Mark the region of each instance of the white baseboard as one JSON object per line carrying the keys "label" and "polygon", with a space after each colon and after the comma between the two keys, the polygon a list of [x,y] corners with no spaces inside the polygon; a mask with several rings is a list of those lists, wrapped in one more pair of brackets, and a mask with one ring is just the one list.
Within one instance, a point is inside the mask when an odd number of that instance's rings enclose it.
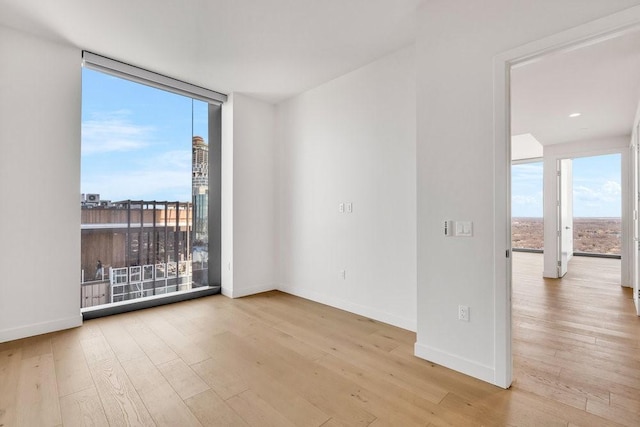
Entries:
{"label": "white baseboard", "polygon": [[82,324],[82,315],[78,313],[78,315],[61,319],[27,325],[16,328],[0,330],[0,343],[43,334],[71,328],[81,326]]}
{"label": "white baseboard", "polygon": [[492,367],[480,364],[471,360],[459,357],[438,349],[416,342],[414,348],[416,356],[437,364],[490,383],[496,385],[495,378],[495,371]]}
{"label": "white baseboard", "polygon": [[411,319],[403,317],[381,310],[353,303],[339,298],[329,297],[311,290],[292,286],[280,285],[277,289],[283,292],[287,293],[317,302],[370,318],[374,320],[389,324],[397,327],[415,332],[417,328],[417,319]]}
{"label": "white baseboard", "polygon": [[251,287],[239,289],[238,290],[236,286],[232,289],[228,289],[222,288],[222,294],[230,298],[238,298],[256,294],[269,291],[278,289],[272,284],[267,284],[265,285],[251,286]]}

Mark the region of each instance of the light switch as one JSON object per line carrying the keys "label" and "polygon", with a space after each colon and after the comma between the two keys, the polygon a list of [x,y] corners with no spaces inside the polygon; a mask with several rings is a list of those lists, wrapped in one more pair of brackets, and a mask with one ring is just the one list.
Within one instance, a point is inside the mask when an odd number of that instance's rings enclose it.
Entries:
{"label": "light switch", "polygon": [[444,220],[444,235],[448,237],[452,237],[454,235],[454,231],[453,226],[454,221],[450,220],[446,220],[445,222]]}
{"label": "light switch", "polygon": [[353,211],[353,206],[352,202],[348,202],[347,201],[346,206],[347,213],[352,213]]}
{"label": "light switch", "polygon": [[345,205],[344,203],[340,203],[339,206],[339,213],[344,213],[345,211]]}

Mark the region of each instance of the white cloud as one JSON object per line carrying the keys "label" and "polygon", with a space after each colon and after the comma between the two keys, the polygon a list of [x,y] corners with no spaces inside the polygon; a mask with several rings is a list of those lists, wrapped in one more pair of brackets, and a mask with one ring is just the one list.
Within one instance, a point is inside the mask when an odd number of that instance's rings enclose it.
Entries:
{"label": "white cloud", "polygon": [[574,216],[581,217],[593,217],[597,216],[608,217],[615,217],[620,216],[621,204],[621,184],[615,181],[608,180],[606,181],[601,181],[590,186],[584,185],[579,185],[574,187]]}
{"label": "white cloud", "polygon": [[90,119],[83,121],[82,126],[82,154],[87,155],[114,152],[126,152],[133,151],[149,146],[151,135],[154,131],[153,127],[137,125],[130,120],[131,113],[126,110],[120,110],[111,112],[94,113]]}
{"label": "white cloud", "polygon": [[155,170],[145,170],[133,171],[125,175],[120,174],[105,176],[98,175],[83,183],[83,188],[92,188],[94,192],[98,192],[102,198],[109,199],[114,201],[131,199],[136,200],[152,200],[191,201],[191,186],[190,171],[174,170]]}
{"label": "white cloud", "polygon": [[601,184],[591,187],[581,185],[574,187],[574,196],[578,199],[585,202],[593,202],[604,203],[619,202],[621,194],[621,185],[614,181],[607,181]]}
{"label": "white cloud", "polygon": [[164,168],[179,168],[184,170],[188,170],[189,175],[191,173],[192,161],[192,154],[190,150],[172,150],[170,151],[165,151],[160,153],[156,156],[151,161],[158,165]]}
{"label": "white cloud", "polygon": [[528,164],[524,164],[514,165],[512,168],[512,181],[517,182],[532,182],[537,184],[539,181],[541,184],[543,177],[543,167],[541,163],[530,163]]}
{"label": "white cloud", "polygon": [[541,162],[532,163],[518,164],[512,166],[512,198],[511,202],[512,210],[512,215],[516,217],[533,217],[542,216],[542,208],[543,166]]}
{"label": "white cloud", "polygon": [[621,194],[621,186],[618,182],[612,181],[607,181],[603,186],[603,192],[611,196],[619,197]]}
{"label": "white cloud", "polygon": [[82,181],[82,185],[84,193],[99,193],[103,199],[109,199],[113,201],[126,200],[150,200],[191,201],[191,150],[174,150],[172,151],[164,151],[140,160],[136,167],[116,173],[107,173],[93,174]]}
{"label": "white cloud", "polygon": [[523,205],[534,205],[538,204],[538,202],[537,198],[533,196],[515,195],[512,197],[512,201],[514,204]]}
{"label": "white cloud", "polygon": [[584,186],[575,186],[573,190],[574,191],[574,195],[577,199],[586,200],[598,200],[598,192],[591,188]]}

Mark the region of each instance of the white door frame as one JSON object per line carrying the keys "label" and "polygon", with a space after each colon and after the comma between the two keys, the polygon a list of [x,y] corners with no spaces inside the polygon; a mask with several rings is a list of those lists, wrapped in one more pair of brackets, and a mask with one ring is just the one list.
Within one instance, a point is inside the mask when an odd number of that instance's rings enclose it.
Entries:
{"label": "white door frame", "polygon": [[637,124],[634,129],[631,147],[629,147],[631,160],[631,177],[630,181],[631,193],[631,204],[630,208],[632,221],[631,232],[633,238],[631,240],[631,284],[636,312],[640,317],[640,286],[639,279],[640,273],[639,269],[640,265],[640,245],[639,238],[640,234],[638,213],[640,208],[640,153],[639,149],[640,139],[640,124]]}
{"label": "white door frame", "polygon": [[552,278],[557,278],[557,266],[558,256],[555,238],[556,232],[555,224],[556,216],[555,204],[557,199],[556,190],[556,162],[560,159],[568,158],[572,159],[617,154],[621,156],[620,173],[622,194],[621,203],[622,233],[621,244],[621,260],[620,277],[622,286],[629,286],[631,282],[631,262],[632,247],[631,236],[633,212],[629,210],[632,199],[632,191],[630,186],[632,182],[630,174],[631,170],[631,158],[629,149],[630,139],[614,138],[606,141],[593,140],[576,143],[571,143],[552,145],[545,147],[544,165],[544,200],[545,236],[543,277]]}
{"label": "white door frame", "polygon": [[494,228],[494,291],[495,314],[494,322],[495,350],[495,385],[507,388],[512,384],[511,325],[511,253],[510,170],[511,160],[510,133],[510,72],[511,68],[534,62],[549,54],[570,51],[591,44],[600,42],[640,28],[640,6],[636,6],[620,12],[570,29],[497,55],[494,59]]}
{"label": "white door frame", "polygon": [[573,172],[572,159],[566,158],[556,160],[556,213],[556,234],[555,238],[557,246],[556,266],[557,277],[563,277],[566,273],[568,269],[568,263],[573,255],[573,195],[572,191],[573,183]]}

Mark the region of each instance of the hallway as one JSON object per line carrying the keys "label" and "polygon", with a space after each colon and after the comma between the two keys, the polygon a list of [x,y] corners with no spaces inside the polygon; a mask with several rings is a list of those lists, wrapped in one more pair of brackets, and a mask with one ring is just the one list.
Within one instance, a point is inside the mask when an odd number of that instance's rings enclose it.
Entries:
{"label": "hallway", "polygon": [[513,253],[513,349],[514,377],[513,388],[550,398],[625,425],[636,425],[640,416],[640,319],[634,313],[632,289],[620,287],[620,259],[573,257],[569,265],[569,270],[563,279],[543,279],[542,272],[543,258],[541,254],[527,253]]}

